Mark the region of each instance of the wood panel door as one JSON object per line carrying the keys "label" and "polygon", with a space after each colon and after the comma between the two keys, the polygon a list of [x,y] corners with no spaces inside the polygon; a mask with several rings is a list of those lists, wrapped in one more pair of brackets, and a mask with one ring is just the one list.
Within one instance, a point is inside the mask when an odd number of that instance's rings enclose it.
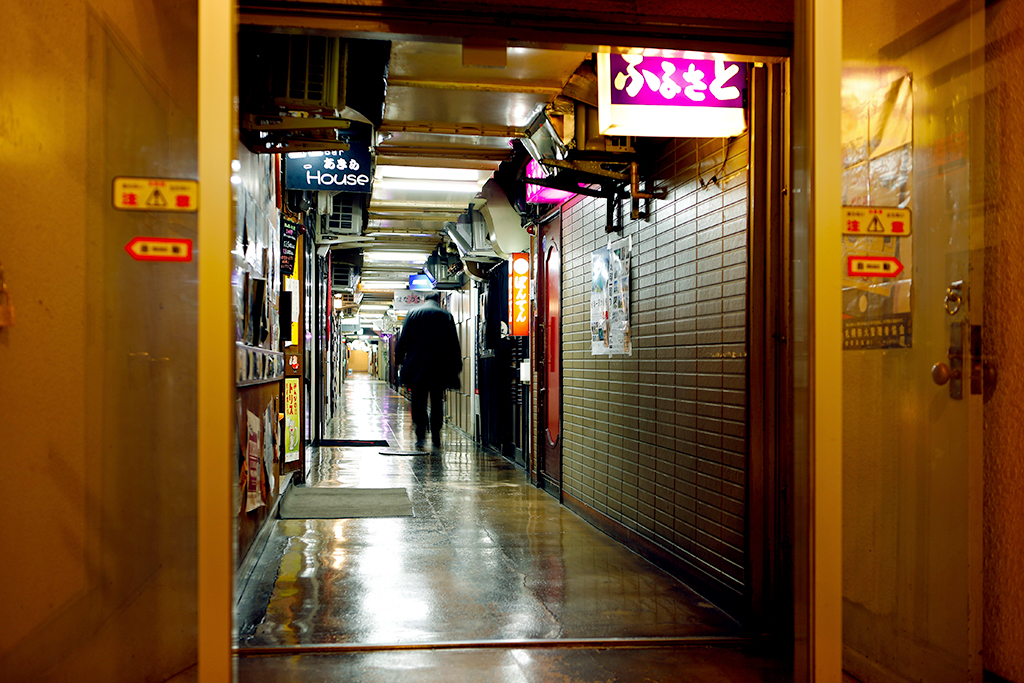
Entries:
{"label": "wood panel door", "polygon": [[562,430],[562,412],[561,389],[562,368],[561,357],[561,257],[560,240],[561,216],[558,212],[553,218],[541,226],[540,237],[541,248],[539,274],[540,278],[538,295],[540,320],[538,339],[538,354],[540,362],[540,400],[539,411],[541,423],[539,472],[541,485],[551,492],[560,495],[561,486]]}

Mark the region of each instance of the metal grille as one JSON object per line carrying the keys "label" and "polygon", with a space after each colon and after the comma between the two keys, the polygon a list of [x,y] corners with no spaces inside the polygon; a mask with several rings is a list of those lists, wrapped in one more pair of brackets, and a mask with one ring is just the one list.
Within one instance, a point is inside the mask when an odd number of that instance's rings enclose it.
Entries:
{"label": "metal grille", "polygon": [[361,234],[362,228],[362,202],[359,195],[347,193],[340,193],[333,196],[331,202],[331,210],[327,216],[326,233],[351,235],[356,234]]}

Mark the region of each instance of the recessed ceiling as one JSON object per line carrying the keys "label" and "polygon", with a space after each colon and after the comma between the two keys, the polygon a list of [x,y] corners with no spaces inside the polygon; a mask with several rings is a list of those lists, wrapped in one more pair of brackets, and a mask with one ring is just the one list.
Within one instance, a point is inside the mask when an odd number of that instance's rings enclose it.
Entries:
{"label": "recessed ceiling", "polygon": [[[472,177],[448,182],[440,170],[425,174],[429,183],[402,182],[401,178],[379,176],[375,179],[364,236],[373,237],[373,242],[364,246],[363,278],[393,279],[419,272],[417,266],[391,264],[387,267],[371,262],[374,252],[431,248],[441,240],[443,226],[465,211],[478,188],[510,153],[511,139],[523,136],[525,127],[560,93],[589,53],[525,48],[507,48],[505,67],[464,66],[462,44],[393,40],[384,113],[376,147],[376,166],[441,169],[452,168],[472,170]],[[363,299],[379,301],[388,295],[374,294]],[[418,179],[424,174],[408,173]]]}

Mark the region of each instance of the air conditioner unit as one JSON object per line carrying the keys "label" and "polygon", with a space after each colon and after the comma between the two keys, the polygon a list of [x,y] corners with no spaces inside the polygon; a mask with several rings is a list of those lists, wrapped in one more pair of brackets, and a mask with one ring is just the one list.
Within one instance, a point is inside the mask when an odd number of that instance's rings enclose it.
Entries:
{"label": "air conditioner unit", "polygon": [[337,116],[366,121],[375,127],[381,124],[390,56],[390,41],[350,39],[317,35],[273,33],[259,30],[242,30],[239,35],[239,85],[243,113],[271,113],[275,111],[304,111],[327,117]]}
{"label": "air conditioner unit", "polygon": [[353,265],[346,263],[332,263],[332,281],[332,293],[337,293],[354,290],[358,279],[358,269]]}
{"label": "air conditioner unit", "polygon": [[365,224],[365,203],[368,195],[353,193],[335,193],[322,191],[317,193],[317,205],[320,218],[317,239],[317,244],[327,244],[349,242],[351,237],[361,235]]}

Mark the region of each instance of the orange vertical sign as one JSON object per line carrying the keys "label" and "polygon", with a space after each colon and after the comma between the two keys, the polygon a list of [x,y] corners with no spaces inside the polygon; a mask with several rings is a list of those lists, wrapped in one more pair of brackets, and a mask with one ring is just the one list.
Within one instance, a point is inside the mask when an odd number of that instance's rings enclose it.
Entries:
{"label": "orange vertical sign", "polygon": [[529,253],[514,253],[510,255],[509,274],[509,323],[512,336],[528,336],[530,332],[530,268]]}

